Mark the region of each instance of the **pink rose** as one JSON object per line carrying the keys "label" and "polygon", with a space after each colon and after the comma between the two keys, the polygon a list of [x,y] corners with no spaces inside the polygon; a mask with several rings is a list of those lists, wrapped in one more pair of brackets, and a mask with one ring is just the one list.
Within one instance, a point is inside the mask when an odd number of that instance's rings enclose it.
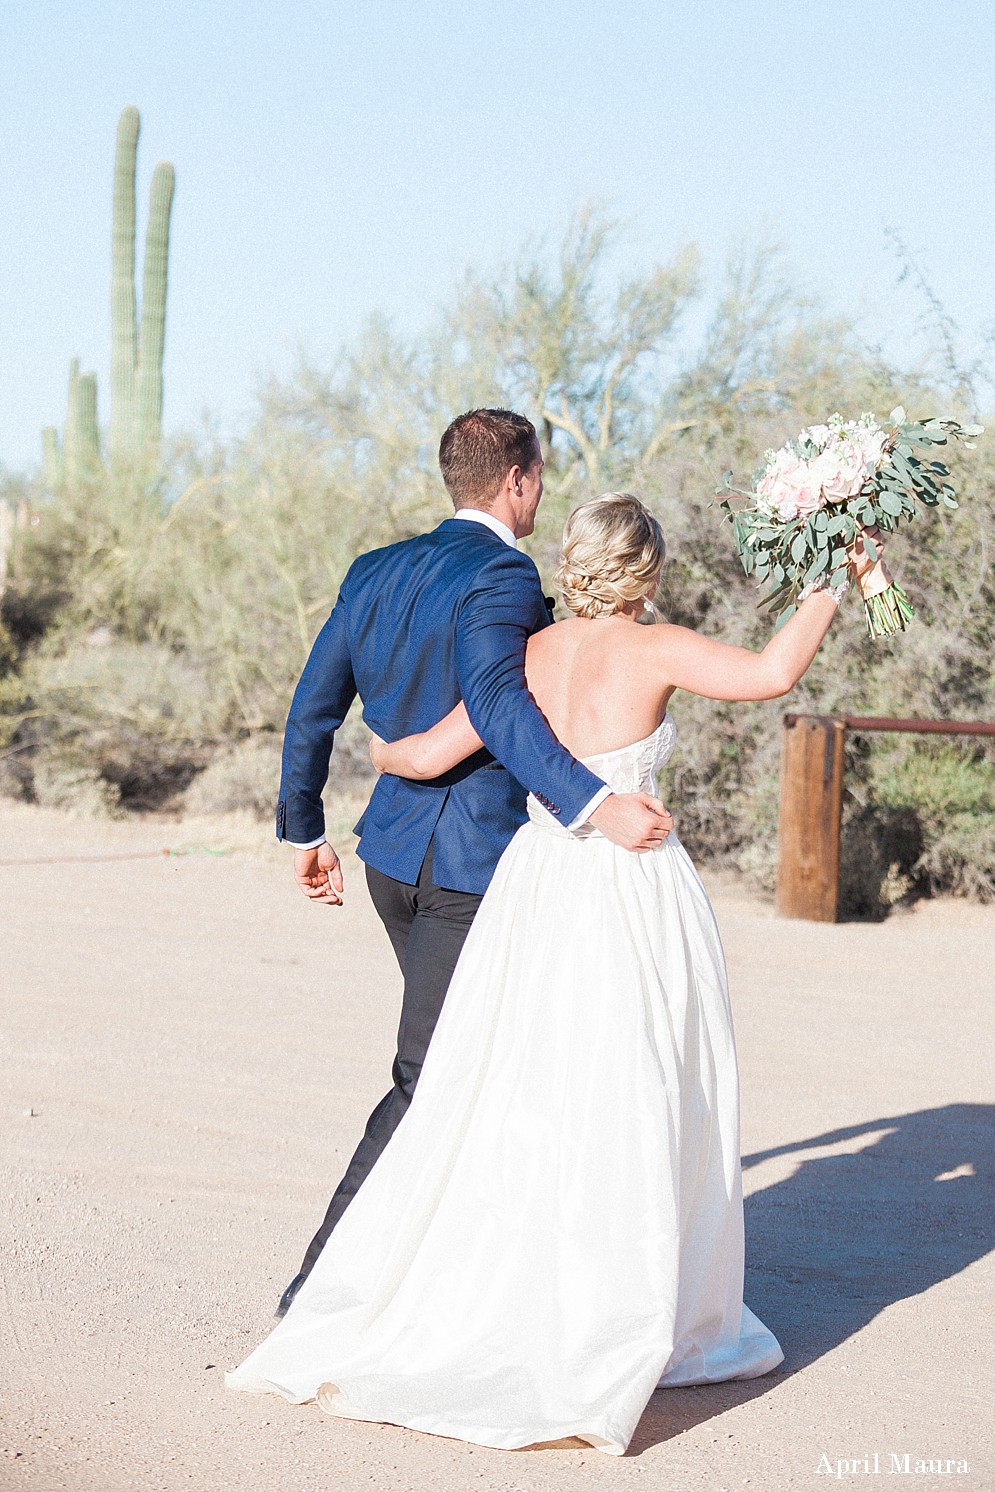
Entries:
{"label": "pink rose", "polygon": [[800,460],[789,450],[785,448],[778,452],[773,462],[769,463],[763,477],[758,484],[758,494],[766,498],[783,521],[789,521],[797,516],[806,494],[807,463]]}
{"label": "pink rose", "polygon": [[[818,456],[810,464],[810,485],[820,493],[825,502],[837,504],[857,495],[866,479],[867,473],[861,450],[848,442],[840,442]],[[807,511],[813,511],[822,504],[816,500]]]}
{"label": "pink rose", "polygon": [[802,491],[798,506],[800,516],[807,517],[824,505],[822,492],[826,459],[824,455],[818,455],[806,464],[806,469]]}

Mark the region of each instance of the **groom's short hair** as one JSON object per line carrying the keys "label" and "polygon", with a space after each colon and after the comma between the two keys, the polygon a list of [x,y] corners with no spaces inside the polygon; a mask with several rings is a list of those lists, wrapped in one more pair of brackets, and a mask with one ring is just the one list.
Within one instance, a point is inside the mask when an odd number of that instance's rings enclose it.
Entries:
{"label": "groom's short hair", "polygon": [[516,465],[526,472],[536,461],[536,430],[527,418],[510,410],[481,408],[459,415],[447,428],[440,443],[439,462],[444,482],[456,509],[471,506],[484,507],[495,499],[509,471]]}

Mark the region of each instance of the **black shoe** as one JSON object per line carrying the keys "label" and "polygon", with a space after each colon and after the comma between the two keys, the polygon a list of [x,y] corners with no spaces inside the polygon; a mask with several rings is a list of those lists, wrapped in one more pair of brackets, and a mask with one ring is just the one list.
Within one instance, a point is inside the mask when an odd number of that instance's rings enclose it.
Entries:
{"label": "black shoe", "polygon": [[307,1277],[304,1273],[299,1273],[287,1287],[281,1298],[275,1313],[275,1318],[279,1320],[284,1318],[289,1310],[299,1290]]}

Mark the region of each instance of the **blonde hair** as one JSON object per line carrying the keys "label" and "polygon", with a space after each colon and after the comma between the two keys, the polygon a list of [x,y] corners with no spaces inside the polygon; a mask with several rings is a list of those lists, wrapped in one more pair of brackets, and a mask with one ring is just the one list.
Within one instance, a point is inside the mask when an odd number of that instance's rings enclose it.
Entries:
{"label": "blonde hair", "polygon": [[583,503],[570,515],[565,526],[560,561],[554,578],[565,605],[580,617],[597,618],[610,616],[641,600],[665,561],[666,547],[660,524],[646,506],[631,494],[610,492]]}

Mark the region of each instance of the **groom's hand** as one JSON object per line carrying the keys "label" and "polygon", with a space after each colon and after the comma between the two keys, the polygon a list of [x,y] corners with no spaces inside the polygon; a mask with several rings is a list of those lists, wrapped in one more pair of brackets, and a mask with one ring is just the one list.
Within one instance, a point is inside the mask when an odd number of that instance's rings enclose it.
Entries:
{"label": "groom's hand", "polygon": [[344,887],[340,861],[333,848],[326,842],[313,849],[294,849],[294,875],[298,885],[310,900],[331,905],[342,905]]}
{"label": "groom's hand", "polygon": [[641,853],[660,847],[673,827],[673,818],[660,800],[645,793],[613,794],[606,798],[591,815],[589,822],[608,839],[629,851]]}

